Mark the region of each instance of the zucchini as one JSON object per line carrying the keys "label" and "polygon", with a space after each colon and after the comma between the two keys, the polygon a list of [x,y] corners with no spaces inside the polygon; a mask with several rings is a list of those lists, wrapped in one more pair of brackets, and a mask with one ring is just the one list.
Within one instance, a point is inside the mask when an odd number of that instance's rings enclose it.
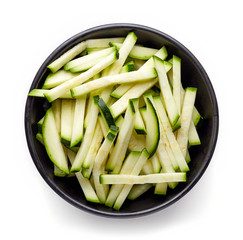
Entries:
{"label": "zucchini", "polygon": [[155,104],[156,112],[157,112],[164,130],[168,139],[168,141],[177,163],[178,164],[180,169],[182,172],[187,171],[189,171],[189,168],[185,160],[185,158],[176,139],[171,126],[168,118],[161,100],[160,97],[161,96],[154,96],[153,99]]}
{"label": "zucchini", "polygon": [[111,114],[109,109],[106,104],[102,98],[99,98],[98,102],[98,106],[102,115],[103,115],[107,123],[108,127],[113,126],[111,125],[115,125],[115,122]]}
{"label": "zucchini", "polygon": [[[50,90],[48,89],[34,89],[30,91],[28,95],[29,96],[37,97],[41,97],[44,98],[46,93],[47,94],[48,94]],[[67,91],[63,93],[59,96],[59,98],[64,99],[73,99],[72,95],[71,95],[70,91]]]}
{"label": "zucchini", "polygon": [[[124,185],[124,186],[118,196],[113,206],[114,209],[119,210],[126,199],[133,185],[131,184],[127,185]],[[141,153],[141,154],[131,172],[131,175],[139,175],[140,171],[141,171],[143,166],[149,157],[149,154],[145,148]]]}
{"label": "zucchini", "polygon": [[101,203],[105,203],[108,191],[108,186],[105,186],[101,184],[99,179],[101,174],[103,173],[106,159],[107,159],[109,153],[118,132],[118,130],[119,128],[115,126],[111,126],[109,131],[104,141],[99,149],[99,150],[94,161],[93,173],[95,189],[99,199]]}
{"label": "zucchini", "polygon": [[160,135],[159,122],[156,111],[151,101],[148,97],[145,96],[146,107],[146,111],[144,113],[144,118],[147,131],[146,140],[146,148],[151,158],[157,149],[159,140],[160,139]]}
{"label": "zucchini", "polygon": [[181,120],[181,127],[178,131],[177,137],[177,141],[179,145],[181,150],[184,157],[186,156],[186,152],[188,143],[188,134],[191,121],[192,117],[192,114],[196,96],[197,89],[195,88],[186,88],[185,93],[183,105],[182,109]]}
{"label": "zucchini", "polygon": [[96,90],[109,87],[118,84],[137,82],[149,80],[157,77],[157,74],[154,68],[147,68],[142,71],[142,70],[135,71],[124,73],[113,75],[103,77],[83,84],[82,85],[71,88],[71,93],[74,98],[76,98],[83,95]]}
{"label": "zucchini", "polygon": [[68,80],[69,80],[79,75],[76,73],[72,73],[68,71],[62,70],[62,69],[54,73],[50,73],[47,77],[42,87],[44,89],[49,89],[57,86]]}
{"label": "zucchini", "polygon": [[[168,186],[168,183],[156,183],[155,186],[154,190],[154,194],[161,195],[166,195]],[[163,169],[161,169],[161,173],[164,173]],[[170,184],[172,184],[171,181]]]}
{"label": "zucchini", "polygon": [[82,175],[86,178],[90,178],[93,168],[95,158],[99,149],[101,145],[102,139],[103,141],[103,136],[100,124],[97,121],[95,131],[88,151],[83,164],[85,166],[90,166],[87,168],[82,168]]}
{"label": "zucchini", "polygon": [[72,48],[66,52],[50,64],[46,67],[48,68],[54,73],[64,66],[64,65],[79,54],[85,49],[87,45],[85,41],[82,42],[76,45]]}
{"label": "zucchini", "polygon": [[126,39],[123,37],[117,37],[113,38],[106,38],[94,39],[90,39],[86,40],[86,44],[87,48],[106,48],[110,47],[109,43],[112,42],[121,43]]}
{"label": "zucchini", "polygon": [[[135,151],[131,151],[125,160],[120,172],[120,174],[130,174],[137,161],[141,154],[141,152]],[[109,191],[105,204],[107,206],[112,207],[116,199],[123,187],[123,185],[112,185]]]}
{"label": "zucchini", "polygon": [[159,173],[160,172],[162,167],[158,158],[156,154],[154,154],[151,158],[151,162],[153,170],[152,174],[153,173]]}
{"label": "zucchini", "polygon": [[61,140],[63,144],[69,146],[71,141],[72,135],[73,124],[75,100],[62,100],[61,109]]}
{"label": "zucchini", "polygon": [[47,90],[46,94],[45,92],[44,94],[48,101],[51,102],[58,98],[64,94],[72,88],[81,84],[88,80],[107,67],[113,63],[117,58],[117,51],[113,51],[113,52],[101,61],[88,70],[82,73],[76,77],[69,80],[50,90]]}
{"label": "zucchini", "polygon": [[128,145],[132,132],[133,128],[135,111],[133,103],[133,100],[129,100],[129,105],[125,114],[124,120],[119,132],[116,143],[112,152],[111,153],[106,165],[106,170],[111,171],[113,171],[113,173],[117,173],[119,172],[127,150]]}
{"label": "zucchini", "polygon": [[[68,175],[63,171],[58,168],[55,164],[53,164],[54,166],[54,172],[53,170],[54,176],[60,177],[64,177]],[[36,139],[44,146],[44,142],[43,137],[41,133],[37,133],[36,135]]]}
{"label": "zucchini", "polygon": [[48,109],[45,115],[45,119],[44,120],[42,129],[43,137],[44,144],[48,155],[51,161],[61,170],[67,174],[69,174],[69,170],[68,165],[67,158],[62,145],[60,137],[57,130],[53,112],[52,112],[52,108]]}
{"label": "zucchini", "polygon": [[149,190],[153,185],[154,184],[145,184],[141,185],[134,185],[129,193],[127,197],[127,199],[132,200],[134,200],[141,196],[141,195]]}
{"label": "zucchini", "polygon": [[128,146],[128,150],[131,151],[141,151],[145,148],[146,140],[145,135],[139,135],[134,131],[136,130],[134,130],[131,136]]}
{"label": "zucchini", "polygon": [[98,115],[98,119],[102,132],[104,137],[106,136],[109,130],[109,127],[103,115],[101,114]]}
{"label": "zucchini", "polygon": [[[94,190],[91,183],[88,179],[83,177],[81,173],[82,172],[80,172],[75,173],[75,174],[83,192],[87,201],[93,202],[96,203],[100,203],[99,199],[98,199],[97,195]],[[73,164],[76,154],[71,151],[68,148],[67,150],[67,154],[69,159],[71,163],[72,164]]]}
{"label": "zucchini", "polygon": [[137,39],[137,37],[134,32],[129,32],[126,37],[119,50],[119,56],[118,60],[114,62],[111,66],[109,70],[109,75],[113,75],[118,74],[121,70],[121,69],[125,62],[131,50],[135,44]]}
{"label": "zucchini", "polygon": [[186,173],[180,172],[176,173],[159,173],[143,175],[135,176],[136,175],[117,174],[119,175],[113,174],[104,174],[100,175],[100,183],[103,184],[138,184],[157,183],[177,182],[185,182],[186,180]]}
{"label": "zucchini", "polygon": [[[147,60],[153,56],[159,50],[157,49],[152,48],[136,45],[134,45],[129,54],[129,57],[136,59],[145,60]],[[110,46],[114,46],[118,49],[120,49],[122,45],[123,44],[111,42],[110,45]]]}
{"label": "zucchini", "polygon": [[98,114],[98,109],[97,102],[99,97],[91,95],[90,98],[93,99],[92,102],[90,110],[91,112],[90,118],[88,124],[87,122],[87,126],[83,139],[83,141],[78,151],[74,161],[71,168],[71,172],[75,172],[80,171],[81,168],[86,156],[93,137],[97,120]]}
{"label": "zucchini", "polygon": [[[135,112],[134,128],[134,130],[135,130],[137,134],[144,135],[148,134],[147,133],[146,127],[145,126],[144,121],[139,110]],[[139,99],[138,100],[139,102]]]}
{"label": "zucchini", "polygon": [[113,104],[110,106],[110,110],[113,117],[114,118],[118,117],[121,114],[125,111],[128,105],[129,99],[135,98],[139,98],[140,96],[154,85],[155,85],[158,80],[156,77],[154,80],[146,81],[142,83],[139,83],[135,85],[130,89],[118,100]]}
{"label": "zucchini", "polygon": [[[109,95],[114,98],[119,98],[134,85],[132,84],[121,84],[123,85],[120,85]],[[130,61],[126,63],[122,68],[120,72],[121,73],[130,72],[135,70],[134,61]]]}
{"label": "zucchini", "polygon": [[155,56],[153,57],[157,72],[158,72],[158,75],[160,87],[165,104],[166,110],[168,114],[168,117],[172,126],[174,126],[177,122],[179,118],[180,115],[179,115],[176,104],[174,99],[170,88],[169,83],[164,66],[163,61],[159,58]]}
{"label": "zucchini", "polygon": [[84,127],[84,117],[86,101],[86,95],[76,100],[75,99],[75,104],[73,120],[72,134],[70,146],[73,147],[81,142],[83,137]]}
{"label": "zucchini", "polygon": [[57,129],[60,136],[61,136],[61,112],[62,100],[60,99],[56,99],[56,100],[52,102],[52,109],[54,116],[56,124]]}
{"label": "zucchini", "polygon": [[194,146],[202,144],[201,143],[200,138],[198,134],[197,130],[193,122],[194,121],[191,121],[188,133],[188,142],[190,146]]}
{"label": "zucchini", "polygon": [[179,115],[180,115],[181,107],[181,101],[180,103],[181,98],[180,94],[181,90],[181,59],[178,57],[174,55],[173,56],[173,68],[172,66],[173,74],[173,96],[175,100],[175,103],[177,107]]}
{"label": "zucchini", "polygon": [[71,61],[66,64],[65,63],[64,70],[70,70],[72,73],[85,71],[86,70],[90,68],[99,62],[114,51],[116,49],[112,48],[108,48],[96,52],[92,54],[87,54],[89,55],[82,56]]}

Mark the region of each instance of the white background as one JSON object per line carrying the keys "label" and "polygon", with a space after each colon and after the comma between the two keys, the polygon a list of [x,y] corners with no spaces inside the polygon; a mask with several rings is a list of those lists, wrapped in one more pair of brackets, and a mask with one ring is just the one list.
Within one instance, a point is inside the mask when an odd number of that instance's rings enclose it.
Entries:
{"label": "white background", "polygon": [[[76,1],[72,0],[58,1],[45,0],[41,1],[9,1],[1,2],[0,15],[1,34],[0,41],[1,115],[0,119],[1,133],[1,169],[0,180],[1,192],[0,196],[1,236],[5,235],[4,239],[79,239],[169,239],[208,239],[213,236],[219,239],[240,239],[242,235],[242,216],[243,212],[242,181],[243,160],[242,155],[242,96],[243,41],[242,28],[243,18],[241,1],[232,0],[228,1],[190,1],[186,0],[180,1],[130,1],[104,1],[93,0],[85,1]],[[77,209],[66,202],[50,189],[41,177],[34,165],[27,148],[24,129],[24,107],[30,85],[38,69],[47,56],[65,40],[77,33],[94,26],[114,22],[122,22],[143,24],[160,30],[175,38],[191,50],[205,68],[212,82],[217,96],[220,113],[220,128],[217,146],[211,162],[206,172],[196,186],[185,196],[172,206],[152,215],[133,219],[113,219],[96,216]]]}

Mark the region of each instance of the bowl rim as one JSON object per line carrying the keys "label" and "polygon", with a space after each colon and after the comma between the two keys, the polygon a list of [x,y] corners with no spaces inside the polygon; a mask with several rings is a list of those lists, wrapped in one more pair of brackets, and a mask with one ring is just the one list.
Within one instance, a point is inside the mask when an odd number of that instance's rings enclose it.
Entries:
{"label": "bowl rim", "polygon": [[210,163],[217,143],[219,127],[219,113],[217,99],[211,82],[206,72],[201,64],[195,56],[182,44],[177,40],[165,33],[154,28],[143,25],[130,23],[112,23],[110,24],[105,24],[93,27],[78,33],[68,39],[59,45],[46,59],[42,64],[36,74],[30,88],[31,91],[38,83],[39,79],[41,79],[43,72],[48,64],[55,59],[57,55],[60,55],[60,52],[64,52],[87,35],[89,35],[94,32],[106,29],[122,28],[137,29],[150,32],[156,34],[175,45],[180,50],[184,52],[190,58],[202,75],[204,79],[211,97],[212,98],[213,112],[214,112],[212,124],[213,124],[212,141],[204,164],[201,170],[189,184],[179,192],[176,196],[165,203],[160,204],[155,207],[140,211],[127,213],[115,212],[107,212],[93,208],[76,201],[57,187],[51,178],[46,175],[44,170],[41,165],[37,160],[38,158],[37,154],[34,150],[34,143],[32,142],[31,133],[30,112],[32,101],[32,97],[27,97],[25,108],[24,121],[25,132],[28,148],[33,161],[38,171],[49,186],[61,197],[72,205],[87,212],[106,217],[126,218],[143,216],[149,214],[154,213],[171,205],[183,197],[187,193],[189,192],[202,176]]}

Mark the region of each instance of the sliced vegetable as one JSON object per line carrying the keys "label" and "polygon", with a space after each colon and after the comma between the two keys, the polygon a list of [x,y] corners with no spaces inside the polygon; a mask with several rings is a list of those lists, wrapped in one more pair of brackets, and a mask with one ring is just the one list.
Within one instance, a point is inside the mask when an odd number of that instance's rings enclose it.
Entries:
{"label": "sliced vegetable", "polygon": [[104,77],[94,80],[73,88],[71,89],[71,93],[74,98],[76,98],[83,95],[88,93],[99,89],[108,87],[116,84],[120,84],[127,83],[144,81],[152,79],[157,77],[157,74],[154,68],[146,68],[145,70],[141,71],[136,71],[125,73],[118,74]]}
{"label": "sliced vegetable", "polygon": [[72,134],[70,146],[72,147],[80,143],[83,137],[84,127],[83,128],[84,122],[85,107],[86,101],[86,95],[76,100],[75,101],[74,114],[73,119]]}
{"label": "sliced vegetable", "polygon": [[181,120],[181,127],[178,131],[177,137],[177,141],[179,145],[181,150],[184,157],[186,156],[186,153],[188,141],[188,134],[191,121],[192,117],[192,113],[195,101],[197,89],[195,88],[186,88],[185,93],[183,105],[182,109]]}
{"label": "sliced vegetable", "polygon": [[[136,59],[145,60],[147,60],[153,56],[158,50],[159,49],[157,49],[135,45],[132,49],[129,54],[129,57]],[[110,45],[113,46],[114,46],[119,49],[121,48],[122,44],[118,43],[115,43],[111,42]]]}
{"label": "sliced vegetable", "polygon": [[[135,151],[131,151],[125,160],[120,172],[120,174],[130,174],[136,163],[141,154],[141,152]],[[124,186],[125,185],[112,185],[109,192],[108,196],[105,203],[106,206],[112,207],[117,197]]]}
{"label": "sliced vegetable", "polygon": [[51,102],[58,98],[64,94],[72,88],[81,84],[91,78],[114,62],[117,58],[117,52],[115,51],[109,55],[101,61],[88,70],[79,75],[78,76],[67,81],[52,89],[45,93],[44,94],[48,101]]}
{"label": "sliced vegetable", "polygon": [[72,73],[68,71],[62,70],[60,70],[54,73],[50,73],[47,77],[42,87],[44,89],[49,89],[57,86],[68,80],[77,76],[79,75],[76,73]]}
{"label": "sliced vegetable", "polygon": [[92,96],[91,94],[91,99],[93,99],[90,110],[91,112],[90,120],[87,124],[87,127],[84,136],[83,141],[78,151],[74,161],[71,168],[71,172],[75,172],[80,171],[81,168],[86,156],[93,137],[96,124],[97,120],[98,112],[99,111],[98,109],[97,102],[99,97],[97,96]]}
{"label": "sliced vegetable", "polygon": [[132,100],[129,100],[129,107],[128,107],[125,115],[124,120],[119,132],[116,143],[112,152],[111,153],[106,165],[106,170],[111,171],[113,171],[113,173],[117,173],[119,172],[126,153],[128,144],[132,133],[134,121],[134,117],[135,111],[134,107],[133,102]]}
{"label": "sliced vegetable", "polygon": [[109,131],[104,141],[99,149],[99,150],[94,161],[93,173],[95,189],[96,189],[96,192],[100,201],[100,202],[105,203],[108,191],[108,186],[103,186],[105,185],[100,184],[99,178],[101,174],[102,174],[104,170],[105,162],[107,158],[113,143],[116,137],[119,128],[115,126],[111,126]]}
{"label": "sliced vegetable", "polygon": [[129,175],[117,174],[119,175],[111,174],[101,174],[100,177],[100,183],[103,184],[139,184],[154,183],[181,182],[185,182],[186,180],[186,173],[159,173],[155,174],[151,174],[135,176],[136,175]]}
{"label": "sliced vegetable", "polygon": [[74,113],[75,100],[62,100],[61,109],[61,140],[64,144],[65,145],[70,145],[71,140],[72,136],[73,123]]}
{"label": "sliced vegetable", "polygon": [[96,52],[92,54],[87,54],[89,55],[82,56],[71,61],[66,64],[65,63],[64,70],[69,70],[74,73],[77,72],[81,72],[86,70],[92,67],[96,64],[98,63],[115,50],[114,48],[108,48]]}
{"label": "sliced vegetable", "polygon": [[85,41],[82,42],[76,45],[72,48],[66,52],[50,64],[46,67],[48,68],[54,73],[60,69],[62,67],[68,62],[79,54],[85,49],[87,45]]}
{"label": "sliced vegetable", "polygon": [[[123,204],[127,197],[133,185],[131,184],[127,185],[124,185],[124,186],[118,196],[113,206],[114,209],[119,210]],[[140,172],[143,166],[149,157],[149,154],[145,148],[141,153],[141,154],[134,167],[132,171],[131,170],[131,175],[138,175]]]}
{"label": "sliced vegetable", "polygon": [[51,108],[47,110],[43,124],[42,132],[43,134],[43,139],[47,153],[51,161],[61,170],[67,174],[69,173],[68,163],[67,162],[67,158],[62,145],[60,137],[57,130],[55,121],[53,113]]}
{"label": "sliced vegetable", "polygon": [[[126,199],[134,200],[146,192],[150,194],[165,195],[170,193],[167,188],[174,189],[179,183],[185,181],[191,159],[188,147],[201,144],[197,128],[199,122],[202,118],[195,105],[196,89],[188,87],[184,90],[181,82],[186,83],[182,77],[183,59],[178,58],[173,52],[168,53],[165,45],[159,50],[136,44],[138,38],[134,32],[129,32],[126,37],[122,37],[95,39],[88,39],[78,44],[51,63],[48,67],[52,72],[47,77],[41,89],[34,89],[30,91],[29,96],[46,98],[43,108],[46,113],[38,122],[38,133],[36,133],[36,139],[43,144],[50,159],[54,164],[53,175],[65,178],[71,176],[76,176],[87,201],[102,203],[117,210],[121,208]],[[168,60],[168,55],[173,56]]]}

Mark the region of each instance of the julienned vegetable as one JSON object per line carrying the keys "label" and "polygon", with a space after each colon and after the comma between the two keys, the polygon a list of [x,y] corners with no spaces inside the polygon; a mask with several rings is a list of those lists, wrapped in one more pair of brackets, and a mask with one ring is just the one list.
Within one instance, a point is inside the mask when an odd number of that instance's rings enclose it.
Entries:
{"label": "julienned vegetable", "polygon": [[168,55],[165,45],[158,49],[142,46],[134,33],[130,32],[126,37],[98,39],[92,39],[81,42],[58,58],[47,67],[51,71],[44,83],[42,89],[33,89],[28,96],[45,98],[52,105],[37,123],[38,127],[37,140],[43,144],[50,159],[54,165],[54,176],[61,177],[76,176],[87,201],[102,203],[119,211],[126,199],[134,200],[145,192],[154,188],[154,194],[167,195],[167,187],[173,189],[181,182],[185,182],[190,160],[189,147],[200,144],[200,140],[197,130],[197,123],[202,118],[195,106],[197,88],[191,87],[183,88],[181,80],[182,64],[183,60],[171,53],[172,59],[167,59]]}

